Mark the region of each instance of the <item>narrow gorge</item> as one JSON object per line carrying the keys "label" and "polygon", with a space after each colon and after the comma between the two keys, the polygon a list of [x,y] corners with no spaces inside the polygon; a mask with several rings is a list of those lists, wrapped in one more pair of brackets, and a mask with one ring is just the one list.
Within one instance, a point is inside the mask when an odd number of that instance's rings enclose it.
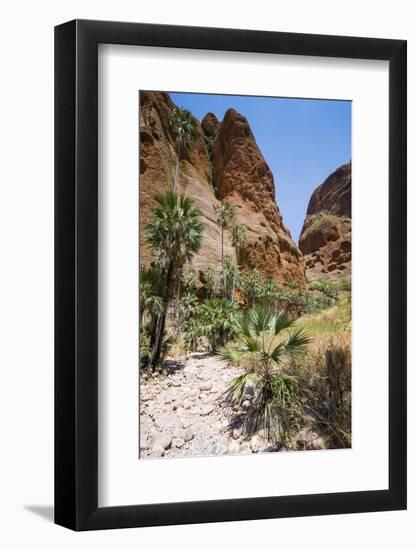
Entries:
{"label": "narrow gorge", "polygon": [[[339,107],[344,124],[334,126],[334,102],[289,99],[141,91],[139,95],[139,135],[140,201],[139,224],[140,254],[139,277],[139,457],[144,459],[350,448],[351,438],[351,163],[345,164],[329,175],[311,194],[313,174],[322,173],[322,166],[334,166],[337,158],[350,158],[350,140],[346,125],[350,123],[350,103]],[[318,144],[317,125],[327,108],[326,131],[331,126],[343,145],[341,155],[330,151],[327,133]],[[302,226],[298,247],[285,222],[295,232]],[[282,183],[274,181],[274,175],[282,174]],[[320,157],[311,163],[312,150]],[[304,153],[300,148],[301,141],[307,144]]]}
{"label": "narrow gorge", "polygon": [[[305,282],[302,254],[285,226],[275,199],[275,185],[273,176],[259,148],[246,118],[233,109],[229,109],[220,123],[212,113],[206,114],[201,123],[196,121],[198,135],[182,160],[178,188],[179,192],[187,194],[201,211],[205,229],[201,249],[192,259],[193,266],[201,273],[208,266],[217,271],[221,271],[220,229],[216,221],[215,209],[221,200],[226,200],[234,209],[235,221],[246,228],[247,239],[239,258],[242,270],[257,268],[262,276],[274,278],[278,283],[295,282],[302,288]],[[175,105],[166,92],[140,92],[140,230],[141,258],[145,264],[152,259],[144,237],[144,228],[149,219],[149,210],[154,204],[154,196],[171,188],[175,176],[176,162],[175,137],[169,123]],[[231,243],[230,230],[225,230],[224,254],[235,259],[235,251]]]}
{"label": "narrow gorge", "polygon": [[351,163],[347,163],[336,170],[320,185],[314,191],[309,202],[306,216],[300,236],[299,247],[304,256],[306,275],[308,282],[321,278],[338,279],[351,276]]}

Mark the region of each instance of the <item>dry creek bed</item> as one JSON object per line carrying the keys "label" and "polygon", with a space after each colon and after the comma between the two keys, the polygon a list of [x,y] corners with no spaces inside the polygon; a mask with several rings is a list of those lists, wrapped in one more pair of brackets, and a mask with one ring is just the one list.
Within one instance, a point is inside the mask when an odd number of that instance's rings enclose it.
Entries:
{"label": "dry creek bed", "polygon": [[[246,441],[242,436],[236,420],[240,414],[244,414],[245,401],[242,402],[242,410],[231,413],[222,405],[222,395],[226,389],[230,380],[242,371],[223,362],[214,356],[203,354],[194,354],[185,360],[168,360],[165,364],[166,370],[165,375],[157,374],[149,376],[141,375],[140,394],[140,457],[180,457],[236,454],[281,451],[287,451],[284,445],[272,446],[264,439],[261,432]],[[311,448],[323,448],[323,442],[317,433],[304,430],[307,438],[312,441]]]}

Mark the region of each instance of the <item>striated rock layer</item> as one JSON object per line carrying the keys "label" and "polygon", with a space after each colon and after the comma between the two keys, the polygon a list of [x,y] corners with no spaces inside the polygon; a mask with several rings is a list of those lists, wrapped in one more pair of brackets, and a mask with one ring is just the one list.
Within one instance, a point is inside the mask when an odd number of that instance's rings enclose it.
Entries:
{"label": "striated rock layer", "polygon": [[[149,210],[154,204],[154,196],[172,189],[175,174],[176,160],[174,135],[169,126],[171,114],[175,106],[168,94],[160,92],[140,92],[140,231],[141,261],[147,265],[151,259],[151,254],[146,244],[144,226],[149,220]],[[218,202],[214,195],[212,184],[212,172],[204,135],[198,122],[198,136],[181,163],[177,187],[177,191],[188,195],[202,212],[202,222],[205,227],[202,246],[199,253],[194,256],[193,261],[194,267],[200,271],[209,266],[220,271],[220,230],[216,222],[214,206]],[[234,256],[234,251],[229,242],[225,242],[225,254]]]}
{"label": "striated rock layer", "polygon": [[306,277],[309,282],[322,277],[334,279],[350,276],[351,272],[351,162],[340,167],[325,180],[313,193],[310,199],[298,246],[304,255]]}
{"label": "striated rock layer", "polygon": [[[242,269],[256,268],[265,276],[272,277],[281,283],[295,281],[303,288],[305,281],[302,255],[284,225],[275,200],[275,188],[272,174],[257,144],[246,119],[234,110],[229,109],[220,123],[213,113],[208,113],[198,125],[198,137],[182,161],[177,186],[178,191],[191,197],[202,212],[202,222],[204,226],[203,243],[200,251],[193,259],[193,266],[201,271],[208,266],[219,272],[221,268],[220,229],[216,222],[215,206],[223,199],[233,205],[235,213],[233,224],[240,223],[246,227],[247,242],[239,257]],[[176,159],[174,136],[169,127],[170,116],[175,106],[168,94],[160,92],[140,92],[140,231],[141,259],[146,264],[151,260],[151,254],[146,244],[143,228],[149,219],[149,209],[154,205],[154,195],[172,188],[175,171]],[[235,251],[232,246],[230,230],[225,231],[225,254],[235,259]]]}

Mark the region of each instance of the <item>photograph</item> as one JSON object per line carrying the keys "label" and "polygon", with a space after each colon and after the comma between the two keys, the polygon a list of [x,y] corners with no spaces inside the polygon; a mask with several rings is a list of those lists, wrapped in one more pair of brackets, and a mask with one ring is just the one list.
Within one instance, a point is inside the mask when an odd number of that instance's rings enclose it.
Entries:
{"label": "photograph", "polygon": [[139,457],[187,457],[351,448],[351,101],[181,93],[139,90],[140,177],[139,315],[140,325]]}
{"label": "photograph", "polygon": [[417,40],[414,5],[404,0],[382,6],[364,2],[341,6],[328,0],[288,2],[188,2],[18,1],[3,4],[1,118],[4,141],[1,174],[2,271],[1,418],[1,549],[86,550],[98,545],[100,550],[191,550],[252,549],[273,543],[293,549],[352,550],[369,541],[380,550],[412,550],[417,521],[417,472],[417,423],[417,345],[417,215],[417,155],[417,103],[406,98],[417,96]]}

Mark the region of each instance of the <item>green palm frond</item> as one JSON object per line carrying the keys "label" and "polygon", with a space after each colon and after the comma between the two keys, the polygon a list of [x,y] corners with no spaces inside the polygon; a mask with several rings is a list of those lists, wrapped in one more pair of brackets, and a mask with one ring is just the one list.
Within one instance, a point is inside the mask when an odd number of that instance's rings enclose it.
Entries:
{"label": "green palm frond", "polygon": [[176,107],[171,114],[170,123],[170,127],[173,131],[175,136],[176,149],[179,156],[183,155],[190,147],[191,145],[196,139],[198,135],[197,126],[197,121],[190,111]]}
{"label": "green palm frond", "polygon": [[222,346],[221,346],[216,350],[216,354],[223,360],[234,364],[239,365],[241,357],[237,350],[229,347],[229,348]]}
{"label": "green palm frond", "polygon": [[237,224],[233,226],[232,231],[232,243],[235,248],[237,248],[242,247],[245,243],[247,238],[245,226],[241,224]]}
{"label": "green palm frond", "polygon": [[282,360],[284,353],[285,348],[284,347],[283,343],[280,343],[271,350],[273,351],[270,351],[270,355],[271,359],[275,364],[280,366],[282,364]]}
{"label": "green palm frond", "polygon": [[259,336],[262,332],[267,331],[271,329],[274,321],[274,317],[273,313],[271,309],[268,305],[264,304],[258,304],[251,309],[248,313],[248,326],[250,330],[254,335]]}
{"label": "green palm frond", "polygon": [[243,398],[247,382],[253,377],[253,373],[249,371],[236,377],[231,380],[227,389],[224,393],[223,396],[224,401],[231,407],[238,405]]}
{"label": "green palm frond", "polygon": [[286,311],[279,311],[275,316],[273,324],[274,324],[274,330],[275,334],[279,334],[282,331],[291,328],[295,323],[298,317],[294,314]]}
{"label": "green palm frond", "polygon": [[225,201],[221,201],[218,205],[214,205],[215,210],[217,218],[217,222],[220,227],[227,228],[234,216],[234,210],[231,204]]}
{"label": "green palm frond", "polygon": [[170,191],[162,195],[156,195],[155,200],[158,206],[150,209],[151,220],[145,227],[147,241],[149,246],[159,254],[162,259],[166,254],[177,263],[183,255],[188,260],[193,253],[199,250],[201,246],[203,226],[199,220],[202,211],[194,207],[192,200],[187,197],[177,196],[175,192]]}
{"label": "green palm frond", "polygon": [[305,346],[311,342],[311,338],[309,334],[305,332],[303,328],[299,328],[290,334],[285,344],[284,343],[286,353],[291,354],[295,354],[301,352],[304,346]]}
{"label": "green palm frond", "polygon": [[240,349],[245,353],[258,353],[262,352],[262,343],[259,338],[251,336],[252,335],[242,335],[240,341],[242,345]]}
{"label": "green palm frond", "polygon": [[236,336],[234,345],[217,351],[222,359],[244,367],[245,371],[241,376],[231,381],[225,395],[225,400],[233,407],[240,404],[245,395],[245,386],[250,377],[253,381],[252,394],[249,400],[250,404],[243,417],[243,433],[249,436],[263,429],[267,438],[276,441],[283,437],[296,427],[303,413],[303,402],[304,396],[299,390],[296,378],[286,374],[284,370],[284,357],[299,352],[311,341],[309,335],[301,328],[293,328],[296,320],[295,316],[282,311],[275,311],[267,304],[253,306],[249,311],[237,314],[235,321]]}

